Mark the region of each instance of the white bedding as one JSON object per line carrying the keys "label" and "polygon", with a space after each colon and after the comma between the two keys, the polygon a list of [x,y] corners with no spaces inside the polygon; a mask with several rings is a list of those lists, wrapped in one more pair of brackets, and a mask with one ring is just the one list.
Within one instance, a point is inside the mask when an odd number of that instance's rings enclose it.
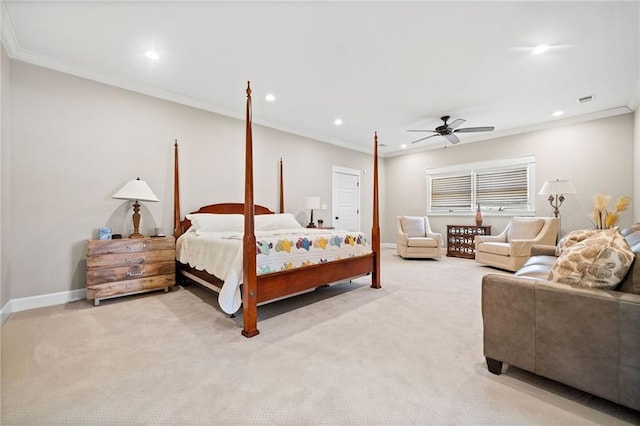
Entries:
{"label": "white bedding", "polygon": [[[257,271],[258,275],[351,257],[365,255],[371,253],[371,248],[364,234],[357,232],[319,229],[298,228],[270,231],[256,231],[257,255]],[[243,234],[238,232],[204,232],[200,230],[197,234],[191,227],[186,233],[179,237],[176,243],[176,256],[177,260],[198,270],[203,270],[221,279],[224,283],[218,298],[220,307],[229,314],[235,313],[241,307],[241,298],[240,285],[242,281]]]}

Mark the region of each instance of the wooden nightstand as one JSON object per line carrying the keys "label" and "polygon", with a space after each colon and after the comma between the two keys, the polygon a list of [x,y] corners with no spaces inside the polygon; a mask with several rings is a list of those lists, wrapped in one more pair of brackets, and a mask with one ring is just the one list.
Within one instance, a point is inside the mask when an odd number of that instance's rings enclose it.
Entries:
{"label": "wooden nightstand", "polygon": [[166,292],[175,284],[175,239],[171,237],[109,240],[89,240],[87,247],[87,273],[86,277],[87,299],[94,300],[95,307],[99,305],[100,300],[162,289]]}

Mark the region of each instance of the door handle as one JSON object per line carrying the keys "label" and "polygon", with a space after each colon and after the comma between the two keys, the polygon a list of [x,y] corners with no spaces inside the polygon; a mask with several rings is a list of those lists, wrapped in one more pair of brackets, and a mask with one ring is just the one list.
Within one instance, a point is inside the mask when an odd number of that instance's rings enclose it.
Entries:
{"label": "door handle", "polygon": [[339,216],[338,218],[336,215],[335,220],[339,220]]}

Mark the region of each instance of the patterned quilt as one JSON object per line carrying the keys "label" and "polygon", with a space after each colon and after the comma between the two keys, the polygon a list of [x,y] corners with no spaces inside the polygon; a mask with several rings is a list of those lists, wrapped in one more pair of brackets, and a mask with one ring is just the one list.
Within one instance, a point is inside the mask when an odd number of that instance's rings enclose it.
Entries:
{"label": "patterned quilt", "polygon": [[[300,228],[271,231],[256,231],[257,257],[257,271],[258,275],[338,260],[344,258],[365,255],[371,253],[371,248],[364,233],[348,231]],[[197,235],[194,229],[190,229],[176,241],[176,256],[177,260],[199,270],[203,270],[223,280],[224,284],[218,298],[221,309],[230,314],[234,313],[240,308],[241,302],[240,285],[242,281],[242,233],[232,232],[201,232]]]}

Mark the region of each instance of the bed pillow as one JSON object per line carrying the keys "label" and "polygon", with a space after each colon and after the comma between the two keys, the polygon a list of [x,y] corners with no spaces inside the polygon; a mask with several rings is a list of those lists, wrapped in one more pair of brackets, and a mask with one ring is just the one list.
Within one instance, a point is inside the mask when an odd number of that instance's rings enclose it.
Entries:
{"label": "bed pillow", "polygon": [[282,213],[280,214],[275,214],[255,215],[255,229],[261,231],[267,231],[283,229],[288,229],[303,228],[291,213]]}
{"label": "bed pillow", "polygon": [[191,223],[197,233],[204,232],[243,232],[244,226],[244,218],[242,214],[224,214],[202,213],[188,214],[186,217]]}
{"label": "bed pillow", "polygon": [[549,276],[549,280],[582,287],[613,289],[622,281],[632,265],[635,255],[619,232],[617,228],[612,228],[585,239],[565,249],[553,265]]}

